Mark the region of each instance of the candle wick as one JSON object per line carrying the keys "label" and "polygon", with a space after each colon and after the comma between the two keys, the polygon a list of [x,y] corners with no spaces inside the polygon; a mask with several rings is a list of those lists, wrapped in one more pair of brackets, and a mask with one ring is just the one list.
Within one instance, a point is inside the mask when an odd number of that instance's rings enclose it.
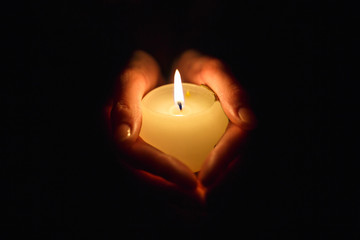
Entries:
{"label": "candle wick", "polygon": [[177,102],[177,103],[179,107],[180,111],[182,111],[182,103],[181,102]]}

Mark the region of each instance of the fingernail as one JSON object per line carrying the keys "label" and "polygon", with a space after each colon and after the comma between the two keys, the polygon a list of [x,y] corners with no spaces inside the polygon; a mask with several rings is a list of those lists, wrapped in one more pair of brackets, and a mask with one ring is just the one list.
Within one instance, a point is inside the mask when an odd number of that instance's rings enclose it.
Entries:
{"label": "fingernail", "polygon": [[114,137],[117,142],[121,143],[127,140],[131,135],[131,130],[129,125],[124,123],[123,123],[119,125],[116,130],[115,133]]}
{"label": "fingernail", "polygon": [[241,121],[242,125],[245,129],[250,130],[254,128],[255,128],[256,124],[256,118],[253,112],[248,108],[244,107],[239,109],[238,114]]}

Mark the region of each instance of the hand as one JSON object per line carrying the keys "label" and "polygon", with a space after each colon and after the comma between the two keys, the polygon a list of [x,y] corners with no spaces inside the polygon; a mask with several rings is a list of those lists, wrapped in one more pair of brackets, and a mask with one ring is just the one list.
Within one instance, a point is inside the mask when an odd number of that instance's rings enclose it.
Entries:
{"label": "hand", "polygon": [[141,100],[145,94],[161,83],[161,76],[159,67],[156,61],[149,55],[142,51],[135,51],[127,66],[122,72],[117,80],[113,99],[110,104],[106,107],[106,118],[109,130],[116,146],[120,150],[122,161],[134,175],[142,179],[147,183],[158,187],[195,198],[201,198],[201,189],[198,188],[198,182],[195,176],[187,166],[175,158],[162,152],[143,141],[139,136],[142,118],[140,106]]}
{"label": "hand", "polygon": [[211,88],[217,95],[224,111],[230,121],[227,129],[222,137],[206,159],[199,174],[199,179],[205,187],[210,188],[220,181],[226,174],[227,170],[237,162],[249,131],[253,129],[257,123],[254,115],[248,104],[246,95],[244,90],[229,72],[221,61],[217,59],[202,55],[196,51],[188,50],[181,56],[176,65],[180,72],[184,82],[191,82],[199,85],[204,84]]}

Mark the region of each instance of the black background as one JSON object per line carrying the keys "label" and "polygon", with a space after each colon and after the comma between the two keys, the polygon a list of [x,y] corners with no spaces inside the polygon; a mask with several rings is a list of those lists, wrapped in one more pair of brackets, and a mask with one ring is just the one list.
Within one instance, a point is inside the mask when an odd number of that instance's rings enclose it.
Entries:
{"label": "black background", "polygon": [[[75,234],[103,239],[115,235],[119,238],[129,233],[135,238],[224,238],[250,236],[262,239],[286,237],[292,239],[318,239],[333,236],[354,239],[359,238],[359,188],[357,184],[358,160],[355,149],[359,139],[353,127],[357,121],[356,83],[358,74],[359,45],[356,36],[358,15],[356,6],[343,1],[242,1],[229,3],[225,1],[122,1],[110,0],[97,2],[61,1],[38,3],[10,3],[3,8],[2,51],[5,58],[4,71],[1,83],[2,119],[1,165],[3,210],[1,226],[2,232],[24,230],[28,233],[59,239],[69,239]],[[141,49],[153,55],[160,63],[164,76],[169,79],[171,75],[171,64],[180,53],[190,47],[221,59],[226,63],[249,94],[252,106],[259,120],[259,127],[252,133],[242,167],[227,185],[221,187],[211,195],[206,213],[169,200],[164,192],[153,191],[134,179],[116,162],[111,144],[106,137],[102,119],[102,109],[111,93],[114,80],[134,50]]]}

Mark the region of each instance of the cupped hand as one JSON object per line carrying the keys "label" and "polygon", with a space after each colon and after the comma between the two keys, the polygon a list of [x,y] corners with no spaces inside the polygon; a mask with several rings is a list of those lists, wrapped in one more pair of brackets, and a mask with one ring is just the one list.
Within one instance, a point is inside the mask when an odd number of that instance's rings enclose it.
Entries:
{"label": "cupped hand", "polygon": [[222,62],[217,59],[203,55],[190,49],[182,55],[177,62],[176,66],[180,71],[184,82],[191,82],[199,85],[203,84],[211,88],[217,95],[224,111],[230,121],[228,127],[216,146],[210,153],[205,161],[199,174],[199,181],[187,166],[173,157],[162,152],[143,141],[139,136],[142,118],[140,104],[145,94],[160,84],[162,79],[157,62],[149,55],[142,51],[136,51],[126,67],[119,76],[111,103],[107,108],[107,120],[111,134],[118,149],[127,157],[122,157],[123,161],[135,175],[152,185],[159,186],[165,190],[176,192],[201,202],[204,201],[206,189],[210,189],[224,178],[229,170],[239,159],[249,131],[256,127],[256,119],[247,101],[245,91],[230,73]]}
{"label": "cupped hand", "polygon": [[256,124],[256,119],[248,103],[245,91],[242,87],[230,73],[225,66],[220,60],[207,56],[201,54],[193,50],[188,50],[180,57],[175,66],[179,69],[184,82],[191,82],[199,85],[203,84],[209,87],[215,92],[219,99],[222,107],[229,120],[229,124],[224,134],[215,147],[209,154],[202,167],[199,174],[199,179],[204,186],[209,188],[220,181],[226,174],[229,169],[229,166],[233,166],[236,161],[239,161],[241,152],[245,142],[248,132],[254,128]]}
{"label": "cupped hand", "polygon": [[145,94],[161,83],[162,78],[158,64],[150,55],[142,51],[136,51],[133,55],[128,64],[118,78],[113,96],[113,99],[107,108],[106,118],[108,123],[109,129],[114,141],[122,156],[121,158],[128,168],[137,176],[145,180],[149,183],[164,188],[192,194],[197,191],[198,182],[195,176],[187,166],[175,158],[160,151],[142,140],[139,136],[142,118],[140,103]]}

